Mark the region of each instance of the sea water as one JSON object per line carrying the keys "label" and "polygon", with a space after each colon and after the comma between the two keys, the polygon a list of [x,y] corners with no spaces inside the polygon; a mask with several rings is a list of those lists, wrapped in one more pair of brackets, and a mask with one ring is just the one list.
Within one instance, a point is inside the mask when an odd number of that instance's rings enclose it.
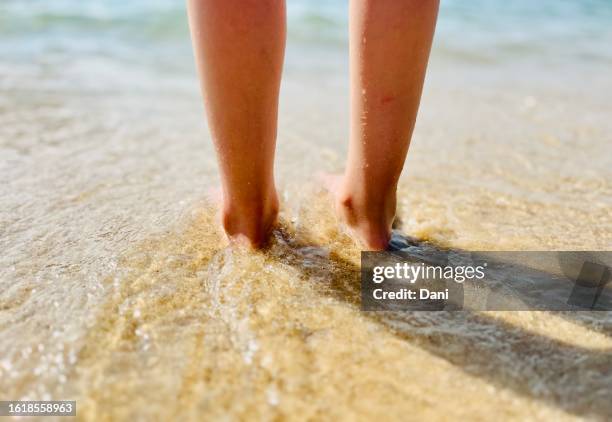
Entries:
{"label": "sea water", "polygon": [[[347,1],[288,1],[288,43],[281,100],[276,171],[282,202],[281,225],[267,251],[253,253],[225,247],[207,191],[219,182],[196,79],[183,3],[167,0],[98,1],[56,0],[3,0],[0,5],[0,396],[4,399],[75,399],[80,419],[256,418],[440,418],[570,419],[580,415],[603,419],[612,415],[612,318],[606,313],[493,312],[370,314],[359,311],[359,249],[337,226],[328,198],[311,180],[316,172],[342,170],[348,132],[348,62]],[[443,1],[421,110],[399,192],[399,232],[438,246],[474,250],[610,250],[612,246],[612,105],[608,96],[612,89],[612,2],[601,0]]]}

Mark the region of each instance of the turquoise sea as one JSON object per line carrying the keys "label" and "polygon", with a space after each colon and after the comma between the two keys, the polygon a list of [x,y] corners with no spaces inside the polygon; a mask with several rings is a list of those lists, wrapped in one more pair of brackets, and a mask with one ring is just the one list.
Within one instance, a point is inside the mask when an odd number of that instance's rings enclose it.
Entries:
{"label": "turquoise sea", "polygon": [[[190,55],[184,2],[171,0],[101,0],[85,2],[78,0],[3,0],[0,4],[0,49],[3,62],[37,59],[53,61],[72,54],[98,54],[128,61],[136,61],[150,56],[173,67]],[[442,0],[434,54],[455,61],[482,64],[492,64],[518,60],[543,59],[557,64],[578,60],[595,64],[611,65],[612,58],[612,1],[606,0],[474,0]],[[290,0],[287,2],[289,43],[326,49],[343,48],[347,45],[347,0],[316,1]]]}

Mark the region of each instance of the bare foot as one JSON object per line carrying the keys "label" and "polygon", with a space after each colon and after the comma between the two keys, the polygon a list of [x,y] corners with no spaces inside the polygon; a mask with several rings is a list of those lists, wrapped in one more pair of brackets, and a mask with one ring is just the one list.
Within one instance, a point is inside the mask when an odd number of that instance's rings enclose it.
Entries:
{"label": "bare foot", "polygon": [[365,248],[376,251],[387,249],[391,238],[391,229],[395,214],[396,205],[395,188],[387,195],[380,194],[368,195],[357,183],[352,183],[343,175],[320,174],[319,178],[323,184],[333,196],[336,213],[341,222],[345,224],[350,231]]}
{"label": "bare foot", "polygon": [[236,242],[257,249],[264,247],[269,239],[270,233],[277,221],[279,206],[278,197],[275,190],[271,194],[260,196],[254,196],[247,201],[233,199],[225,200],[223,193],[221,189],[212,189],[208,191],[207,197],[210,201],[221,204],[221,223],[230,242]]}

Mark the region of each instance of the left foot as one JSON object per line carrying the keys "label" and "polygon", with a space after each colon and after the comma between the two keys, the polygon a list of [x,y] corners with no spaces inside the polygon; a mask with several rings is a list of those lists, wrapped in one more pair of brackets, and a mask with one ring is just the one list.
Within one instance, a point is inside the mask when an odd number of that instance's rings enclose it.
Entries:
{"label": "left foot", "polygon": [[222,211],[222,224],[229,239],[244,243],[253,248],[261,248],[266,245],[271,231],[277,220],[279,205],[278,197],[275,190],[268,195],[247,202],[243,202],[224,199]]}

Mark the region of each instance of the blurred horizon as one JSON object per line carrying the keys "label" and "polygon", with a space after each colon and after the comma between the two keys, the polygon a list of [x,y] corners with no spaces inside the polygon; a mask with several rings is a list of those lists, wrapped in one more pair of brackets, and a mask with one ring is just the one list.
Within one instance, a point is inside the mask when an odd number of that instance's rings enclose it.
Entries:
{"label": "blurred horizon", "polygon": [[[454,61],[481,65],[534,59],[559,65],[567,61],[581,61],[597,64],[611,64],[612,58],[612,2],[601,0],[543,0],[536,2],[525,0],[504,1],[478,0],[467,2],[456,0],[442,0],[433,54]],[[0,5],[0,49],[3,53],[4,61],[36,59],[43,52],[58,54],[70,52],[79,54],[102,53],[110,56],[125,57],[133,53],[130,48],[153,47],[175,59],[190,53],[185,3],[172,0],[133,0],[129,2],[114,0],[101,0],[89,2],[74,0],[5,0]],[[304,0],[288,0],[288,42],[319,48],[343,48],[347,45],[348,1],[336,0],[318,3]]]}

